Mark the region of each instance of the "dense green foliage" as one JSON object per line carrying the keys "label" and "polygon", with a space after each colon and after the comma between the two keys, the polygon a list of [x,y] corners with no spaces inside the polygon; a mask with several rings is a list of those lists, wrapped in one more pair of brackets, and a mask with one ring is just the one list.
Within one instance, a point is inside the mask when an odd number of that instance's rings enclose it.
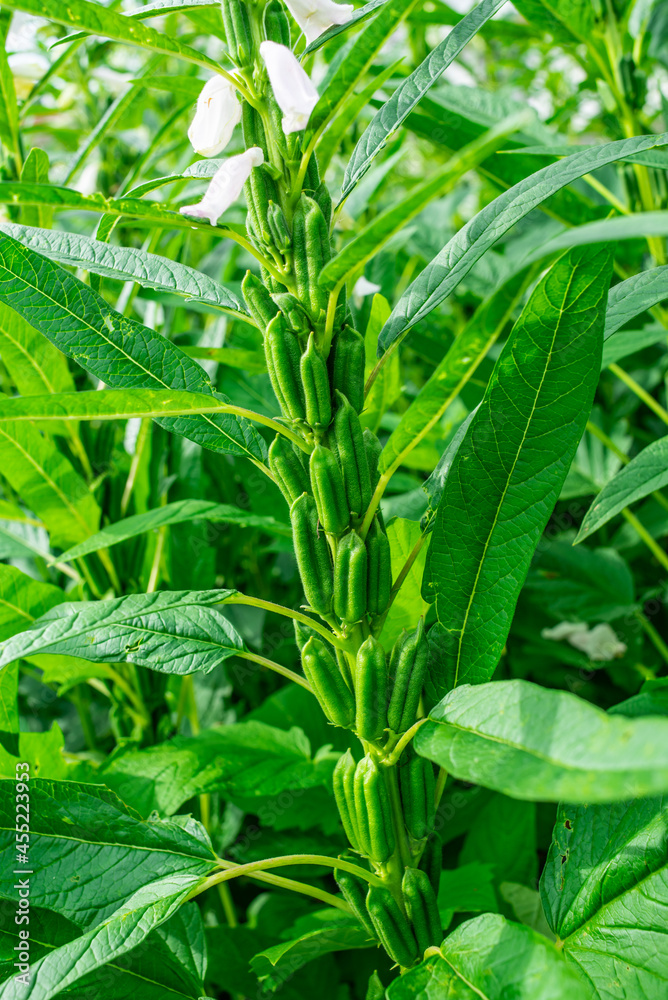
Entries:
{"label": "dense green foliage", "polygon": [[668,0],[374,0],[360,8],[311,0],[162,0],[142,7],[90,0],[8,0],[0,10],[0,899],[0,1000],[271,997],[283,1000],[663,1000],[668,980],[668,681],[668,552],[668,311]]}

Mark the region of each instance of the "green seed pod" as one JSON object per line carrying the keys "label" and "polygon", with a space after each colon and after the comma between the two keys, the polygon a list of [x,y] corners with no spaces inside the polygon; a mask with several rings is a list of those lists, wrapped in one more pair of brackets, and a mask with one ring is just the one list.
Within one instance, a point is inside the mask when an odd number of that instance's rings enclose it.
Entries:
{"label": "green seed pod", "polygon": [[315,192],[319,187],[321,182],[318,164],[316,155],[312,155],[309,159],[305,175],[304,184],[304,190],[311,192]]}
{"label": "green seed pod", "polygon": [[318,204],[312,199],[302,194],[293,218],[293,267],[298,298],[308,307],[315,321],[327,309],[328,294],[318,283],[319,275],[331,256],[329,229],[324,216]]}
{"label": "green seed pod", "polygon": [[354,797],[360,843],[365,854],[375,862],[381,864],[387,861],[394,851],[395,840],[390,801],[385,781],[385,777],[371,756],[366,756],[356,767],[354,782]]}
{"label": "green seed pod", "polygon": [[349,748],[339,759],[335,767],[333,777],[334,792],[337,805],[347,837],[354,849],[359,853],[364,853],[360,834],[354,794],[354,783],[356,764]]}
{"label": "green seed pod", "polygon": [[265,337],[265,353],[269,375],[275,395],[285,416],[295,419],[305,419],[304,399],[299,370],[300,352],[298,339],[290,329],[284,317],[279,312],[269,324]]}
{"label": "green seed pod", "polygon": [[368,914],[366,906],[366,898],[368,883],[364,880],[347,871],[335,868],[334,875],[337,884],[350,908],[359,921],[372,938],[375,938],[375,931]]}
{"label": "green seed pod", "polygon": [[402,892],[408,915],[412,923],[420,954],[424,953],[427,948],[440,945],[443,937],[443,930],[436,897],[427,874],[419,869],[407,868],[402,879]]}
{"label": "green seed pod", "polygon": [[274,475],[280,488],[290,505],[310,487],[308,477],[300,461],[292,447],[283,435],[278,434],[269,448],[269,468]]}
{"label": "green seed pod", "polygon": [[356,659],[355,682],[356,720],[355,729],[359,738],[369,742],[374,742],[382,737],[387,725],[388,679],[386,657],[382,646],[373,636],[369,636],[359,648]]}
{"label": "green seed pod", "polygon": [[251,30],[245,3],[238,0],[222,0],[221,10],[229,55],[238,67],[243,68],[247,67],[251,64],[252,56]]}
{"label": "green seed pod", "polygon": [[370,527],[366,540],[368,563],[367,594],[367,610],[369,615],[382,615],[387,608],[390,598],[392,582],[391,571],[391,554],[389,541],[376,516]]}
{"label": "green seed pod", "polygon": [[421,840],[427,836],[433,825],[435,816],[435,781],[432,763],[420,756],[409,746],[401,756],[399,767],[399,783],[405,823],[408,831],[415,840]]}
{"label": "green seed pod", "polygon": [[438,895],[442,865],[442,861],[443,845],[439,834],[434,831],[429,836],[418,867],[427,874],[431,885],[436,895]]}
{"label": "green seed pod", "polygon": [[291,510],[291,521],[293,532],[293,542],[299,570],[308,605],[318,614],[327,614],[331,611],[333,588],[332,563],[328,544],[324,532],[319,530],[318,515],[315,503],[312,497],[305,493],[293,503]]}
{"label": "green seed pod", "polygon": [[375,491],[379,478],[379,461],[383,448],[377,436],[370,429],[365,428],[363,434],[366,449],[367,459],[372,487]]}
{"label": "green seed pod", "polygon": [[311,329],[311,322],[307,312],[295,296],[287,292],[282,292],[272,295],[272,299],[286,318],[292,329],[301,337],[308,337]]}
{"label": "green seed pod", "polygon": [[366,897],[366,906],[377,935],[391,959],[404,968],[412,966],[418,957],[418,946],[409,922],[389,890],[383,887],[370,886]]}
{"label": "green seed pod", "polygon": [[316,696],[329,720],[336,725],[345,728],[352,728],[355,712],[355,706],[353,696],[341,674],[336,660],[324,642],[318,638],[310,638],[302,651],[302,664],[304,673],[312,687]]}
{"label": "green seed pod", "polygon": [[263,333],[273,318],[278,314],[278,310],[269,293],[260,279],[249,271],[247,271],[241,286],[244,300],[253,318]]}
{"label": "green seed pod", "polygon": [[336,395],[337,406],[334,423],[334,433],[338,455],[341,465],[349,508],[354,513],[362,517],[372,499],[371,483],[362,429],[357,413],[344,395],[337,390]]}
{"label": "green seed pod", "polygon": [[326,531],[338,535],[346,529],[349,523],[349,516],[342,477],[336,458],[331,450],[319,445],[313,450],[309,462],[311,485],[320,521]]}
{"label": "green seed pod", "polygon": [[311,332],[308,341],[307,349],[301,357],[300,366],[301,377],[305,400],[306,420],[311,427],[325,429],[329,426],[332,416],[329,380],[326,366],[316,348],[314,336]]}
{"label": "green seed pod", "polygon": [[404,632],[395,642],[390,663],[390,673],[392,680],[392,689],[388,714],[388,724],[391,730],[397,733],[405,732],[415,721],[427,666],[428,647],[424,630],[424,623],[421,618],[416,629],[408,633]]}
{"label": "green seed pod", "polygon": [[269,0],[264,9],[263,20],[265,39],[290,47],[290,24],[282,4],[277,0]]}
{"label": "green seed pod", "polygon": [[274,245],[279,252],[283,253],[290,249],[292,240],[286,218],[280,206],[274,201],[270,199],[268,207],[267,221],[272,237]]}
{"label": "green seed pod", "polygon": [[334,610],[336,615],[347,623],[359,622],[365,616],[367,605],[367,554],[365,545],[356,532],[352,531],[339,540],[336,551],[334,578]]}
{"label": "green seed pod", "polygon": [[254,209],[254,216],[261,240],[264,245],[271,247],[274,243],[272,231],[268,221],[270,203],[278,196],[275,182],[269,175],[264,167],[260,167],[252,171],[245,185],[246,196],[248,205]]}
{"label": "green seed pod", "polygon": [[364,406],[365,342],[360,334],[350,326],[346,325],[334,338],[329,360],[330,375],[333,392],[339,391],[347,398],[357,413],[361,413]]}
{"label": "green seed pod", "polygon": [[263,124],[259,113],[244,100],[242,103],[242,130],[244,143],[244,147],[248,149],[254,146],[261,148],[264,154],[265,162],[268,161],[268,148]]}
{"label": "green seed pod", "polygon": [[322,181],[315,191],[313,197],[318,204],[329,227],[331,225],[332,213],[332,200],[328,188]]}

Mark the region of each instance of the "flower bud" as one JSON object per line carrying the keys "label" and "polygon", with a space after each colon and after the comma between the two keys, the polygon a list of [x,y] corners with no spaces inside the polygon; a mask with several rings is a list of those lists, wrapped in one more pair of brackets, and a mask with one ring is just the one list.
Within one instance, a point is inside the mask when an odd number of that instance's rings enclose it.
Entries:
{"label": "flower bud", "polygon": [[198,204],[181,207],[180,214],[208,220],[214,226],[220,217],[238,198],[253,167],[263,164],[264,158],[262,150],[258,147],[252,147],[243,153],[229,158],[224,162],[213,177],[205,194]]}
{"label": "flower bud", "polygon": [[260,46],[260,52],[266,66],[275,99],[283,114],[282,126],[285,134],[300,131],[306,128],[311,113],[320,98],[310,79],[290,49],[283,45],[269,41],[263,41]]}
{"label": "flower bud", "polygon": [[198,98],[195,116],[188,131],[188,137],[195,151],[204,156],[210,157],[218,154],[228,145],[234,129],[241,119],[242,110],[234,86],[221,76],[215,74],[205,84]]}
{"label": "flower bud", "polygon": [[286,4],[305,36],[308,44],[314,41],[325,31],[334,25],[345,24],[351,19],[354,11],[354,5],[334,3],[330,0],[286,0]]}

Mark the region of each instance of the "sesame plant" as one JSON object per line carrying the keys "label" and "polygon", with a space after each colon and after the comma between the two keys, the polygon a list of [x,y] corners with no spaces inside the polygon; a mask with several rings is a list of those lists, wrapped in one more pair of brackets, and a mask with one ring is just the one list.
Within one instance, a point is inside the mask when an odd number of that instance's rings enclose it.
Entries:
{"label": "sesame plant", "polygon": [[7,0],[0,9],[0,143],[0,746],[2,837],[0,1000],[259,997],[387,1000],[661,1000],[666,994],[668,704],[665,596],[668,528],[667,353],[668,4],[660,0],[484,0],[474,3],[373,0],[363,6],[315,0],[167,0],[133,8],[90,0]]}

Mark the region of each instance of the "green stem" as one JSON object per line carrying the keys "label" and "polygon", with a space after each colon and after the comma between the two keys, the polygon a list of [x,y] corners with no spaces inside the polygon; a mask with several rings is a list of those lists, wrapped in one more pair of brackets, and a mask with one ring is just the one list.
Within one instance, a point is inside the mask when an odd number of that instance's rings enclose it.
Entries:
{"label": "green stem", "polygon": [[299,612],[281,605],[258,598],[237,593],[221,602],[227,604],[237,604],[255,607],[285,616],[304,624],[320,634],[333,646],[345,651],[348,647],[339,637],[313,619]]}
{"label": "green stem", "polygon": [[306,679],[288,668],[281,665],[260,655],[247,651],[238,651],[234,654],[239,657],[252,661],[285,677],[297,684],[301,686],[310,693],[313,693],[310,685]]}
{"label": "green stem", "polygon": [[668,664],[668,646],[655,628],[640,609],[636,609],[635,616],[648,637],[659,653],[666,664]]}
{"label": "green stem", "polygon": [[240,865],[227,862],[219,858],[219,863],[225,866],[225,870],[211,875],[192,892],[188,898],[193,898],[212,886],[238,877],[247,876],[253,877],[258,873],[271,869],[296,865],[312,865],[345,870],[361,878],[373,885],[383,886],[382,880],[370,872],[358,866],[344,860],[322,855],[295,854],[261,860]]}
{"label": "green stem", "polygon": [[628,508],[624,508],[621,513],[624,517],[632,526],[664,569],[668,571],[668,557],[655,540],[634,514]]}
{"label": "green stem", "polygon": [[421,726],[429,720],[425,717],[420,719],[410,728],[404,733],[400,739],[394,746],[389,756],[383,758],[381,762],[384,766],[391,767],[396,765],[403,751],[412,740]]}
{"label": "green stem", "polygon": [[608,366],[609,370],[614,374],[643,402],[665,423],[668,425],[668,412],[645,390],[627,373],[616,364],[614,363]]}

